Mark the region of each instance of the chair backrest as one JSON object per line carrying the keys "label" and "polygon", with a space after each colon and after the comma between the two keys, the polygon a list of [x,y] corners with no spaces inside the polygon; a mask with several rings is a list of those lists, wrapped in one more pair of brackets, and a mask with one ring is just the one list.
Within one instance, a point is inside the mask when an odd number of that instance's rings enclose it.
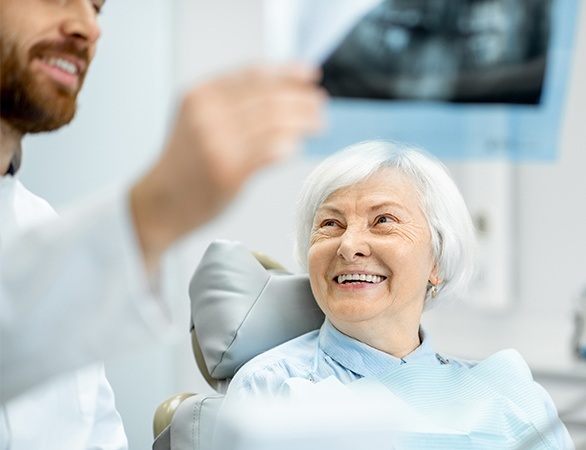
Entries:
{"label": "chair backrest", "polygon": [[318,328],[325,319],[312,294],[307,275],[291,274],[269,257],[253,253],[238,242],[218,240],[210,244],[194,273],[189,288],[191,302],[192,340],[194,354],[199,367],[207,381],[217,390],[223,392],[228,382],[242,365],[255,356],[286,341]]}
{"label": "chair backrest", "polygon": [[191,301],[191,331],[193,352],[199,368],[207,381],[219,393],[213,394],[182,394],[171,398],[160,406],[155,417],[161,412],[160,422],[169,424],[155,426],[165,431],[155,431],[156,438],[152,448],[156,450],[210,449],[217,414],[229,381],[240,367],[253,357],[286,341],[318,328],[323,323],[324,317],[312,294],[307,276],[291,274],[278,263],[267,256],[249,251],[240,243],[218,239],[210,244],[196,269],[189,286],[189,293]]}

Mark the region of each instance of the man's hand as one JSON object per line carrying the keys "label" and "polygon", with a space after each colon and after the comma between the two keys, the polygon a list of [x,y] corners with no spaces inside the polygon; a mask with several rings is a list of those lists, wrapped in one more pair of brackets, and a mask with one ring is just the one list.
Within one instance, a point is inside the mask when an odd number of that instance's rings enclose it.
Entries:
{"label": "man's hand", "polygon": [[264,166],[288,155],[295,150],[304,135],[317,132],[322,126],[322,111],[325,95],[318,86],[319,72],[300,64],[279,67],[265,66],[245,70],[214,79],[189,91],[184,98],[175,124],[163,155],[151,171],[134,186],[131,193],[132,208],[138,235],[147,267],[157,263],[159,257],[173,241],[217,215],[235,196],[252,173]]}

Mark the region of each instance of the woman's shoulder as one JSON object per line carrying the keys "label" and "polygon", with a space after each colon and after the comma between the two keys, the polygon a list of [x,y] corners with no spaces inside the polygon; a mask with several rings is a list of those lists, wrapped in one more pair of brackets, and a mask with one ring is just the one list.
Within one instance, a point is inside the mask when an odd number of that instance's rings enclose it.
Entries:
{"label": "woman's shoulder", "polygon": [[270,394],[277,392],[284,380],[293,377],[304,377],[311,369],[316,349],[319,330],[315,330],[286,342],[253,358],[239,369],[230,383],[229,391],[246,391],[251,393],[262,392]]}

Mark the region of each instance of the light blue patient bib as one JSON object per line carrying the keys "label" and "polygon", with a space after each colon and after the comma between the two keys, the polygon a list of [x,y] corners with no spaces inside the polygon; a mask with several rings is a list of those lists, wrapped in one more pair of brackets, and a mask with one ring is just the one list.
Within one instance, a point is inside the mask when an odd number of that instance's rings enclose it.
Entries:
{"label": "light blue patient bib", "polygon": [[555,439],[542,397],[532,377],[530,370],[519,353],[513,350],[505,350],[495,354],[470,369],[451,364],[434,366],[417,364],[405,364],[380,376],[364,378],[346,385],[350,389],[361,396],[380,396],[381,391],[390,399],[389,408],[402,408],[403,425],[394,443],[397,448],[417,449],[422,448],[447,449],[462,448],[485,449],[556,449]]}

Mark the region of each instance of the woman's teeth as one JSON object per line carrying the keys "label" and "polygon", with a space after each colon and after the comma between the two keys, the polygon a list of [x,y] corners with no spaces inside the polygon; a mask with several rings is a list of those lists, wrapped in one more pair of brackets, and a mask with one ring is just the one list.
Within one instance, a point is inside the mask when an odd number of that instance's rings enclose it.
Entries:
{"label": "woman's teeth", "polygon": [[337,282],[340,284],[346,282],[359,282],[378,283],[384,280],[383,276],[367,274],[342,274],[337,277]]}

